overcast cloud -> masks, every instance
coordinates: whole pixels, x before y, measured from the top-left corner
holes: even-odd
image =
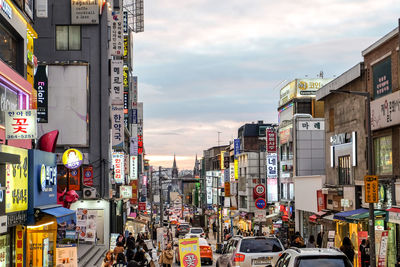
[[[339,75],[362,60],[361,51],[396,27],[400,12],[400,6],[397,0],[283,0],[279,1],[261,0],[172,0],[145,0],[145,32],[135,35],[134,51],[135,57],[134,73],[138,76],[139,100],[144,102],[144,140],[147,156],[153,166],[171,167],[174,152],[178,157],[178,168],[183,169],[193,169],[196,152],[201,157],[204,150],[218,144],[218,131],[222,133],[219,138],[222,145],[237,137],[237,128],[245,123],[260,120],[267,122],[277,122],[277,107],[280,85],[295,78],[315,78],[321,70],[328,79]]]

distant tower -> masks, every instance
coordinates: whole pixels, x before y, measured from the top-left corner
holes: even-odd
[[[174,153],[174,158],[172,170],[172,179],[174,178],[178,178],[178,170],[176,162],[176,157]]]
[[[200,163],[197,158],[197,154],[196,153],[195,164],[193,172],[193,177],[200,177]]]

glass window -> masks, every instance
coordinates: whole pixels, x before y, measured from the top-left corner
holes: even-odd
[[[253,238],[249,239],[243,239],[240,246],[240,252],[249,253],[259,253],[266,252],[264,253],[277,252],[282,251],[283,249],[281,245],[277,239],[271,238]]]
[[[299,258],[297,266],[302,267],[308,267],[321,266],[340,267],[347,267],[351,266],[346,259],[342,258],[336,258],[330,257],[332,258]]]
[[[338,166],[339,180],[339,184],[342,185],[349,185],[351,184],[350,165],[351,167],[350,160],[350,155],[348,155],[344,156],[338,157]]]
[[[4,266],[8,267],[11,266],[10,261],[10,238],[9,234],[4,234],[6,235],[0,235],[0,266]]]
[[[375,170],[376,175],[392,174],[392,137],[390,136],[386,136],[374,139]]]
[[[56,26],[56,50],[80,50],[81,48],[81,27],[79,26]]]
[[[17,41],[15,37],[10,33],[9,33],[5,27],[0,24],[0,59],[2,60],[11,67],[16,70],[17,70]]]

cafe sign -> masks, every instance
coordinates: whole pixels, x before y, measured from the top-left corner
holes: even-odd
[[[5,112],[6,139],[37,139],[37,119],[36,110],[11,110]]]

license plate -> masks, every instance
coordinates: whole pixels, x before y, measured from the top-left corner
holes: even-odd
[[[269,259],[265,258],[260,258],[256,259],[253,259],[253,265],[266,265],[271,264],[271,261]]]

